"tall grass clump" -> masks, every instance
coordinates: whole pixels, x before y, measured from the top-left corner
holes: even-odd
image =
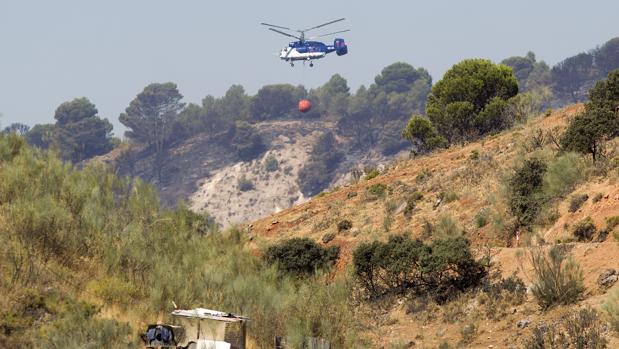
[[[532,288],[532,292],[538,303],[542,309],[547,309],[555,305],[562,305],[574,303],[578,301],[584,291],[582,272],[578,264],[569,257],[567,252],[561,246],[557,245],[552,247],[547,253],[540,249],[532,250],[530,256],[534,271],[534,279]]]
[[[568,152],[558,156],[549,162],[543,179],[544,183],[544,194],[549,198],[555,198],[562,197],[571,192],[579,182],[586,178],[587,170],[587,164],[581,155],[573,152]]]

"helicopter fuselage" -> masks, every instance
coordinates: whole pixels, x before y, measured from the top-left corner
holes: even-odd
[[[332,45],[327,45],[322,42],[314,41],[299,41],[291,42],[288,46],[283,48],[280,53],[280,59],[291,62],[296,61],[309,61],[324,58],[328,53],[335,52],[340,56],[347,53],[347,47],[343,39],[335,39],[334,44]]]

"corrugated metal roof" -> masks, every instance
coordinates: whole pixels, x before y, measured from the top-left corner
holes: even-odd
[[[170,315],[176,316],[189,317],[193,318],[210,319],[220,321],[233,322],[237,322],[248,321],[249,318],[241,315],[213,310],[202,308],[196,308],[189,310],[174,310]]]

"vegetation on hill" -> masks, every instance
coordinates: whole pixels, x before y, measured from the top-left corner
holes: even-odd
[[[326,276],[319,274],[307,278],[301,283],[280,273],[261,259],[253,256],[247,248],[245,235],[239,229],[220,233],[208,216],[193,213],[182,205],[173,210],[161,209],[155,189],[138,179],[120,178],[101,166],[88,166],[80,171],[61,161],[51,153],[27,146],[22,136],[0,135],[0,290],[5,296],[0,301],[0,347],[36,346],[50,348],[83,347],[124,347],[136,345],[136,333],[145,322],[154,322],[159,311],[173,310],[172,301],[184,308],[200,306],[246,314],[251,317],[250,332],[252,339],[262,347],[270,346],[275,335],[288,336],[292,342],[308,335],[324,337],[340,347],[350,347],[354,331],[348,324],[351,318],[345,277],[325,285]],[[116,306],[125,310],[127,314],[117,317],[103,314]]]

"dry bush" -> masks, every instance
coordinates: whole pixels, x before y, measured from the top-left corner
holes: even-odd
[[[534,268],[534,279],[532,288],[532,292],[541,308],[546,309],[555,305],[574,303],[579,300],[584,290],[582,273],[580,267],[573,259],[569,258],[568,253],[559,245],[555,245],[546,253],[540,248],[532,250],[530,254],[531,261]]]
[[[543,322],[532,329],[531,336],[524,341],[524,348],[529,349],[606,349],[608,341],[604,336],[604,326],[598,317],[597,311],[589,308],[585,308],[574,312],[567,314],[557,323],[548,325]]]

